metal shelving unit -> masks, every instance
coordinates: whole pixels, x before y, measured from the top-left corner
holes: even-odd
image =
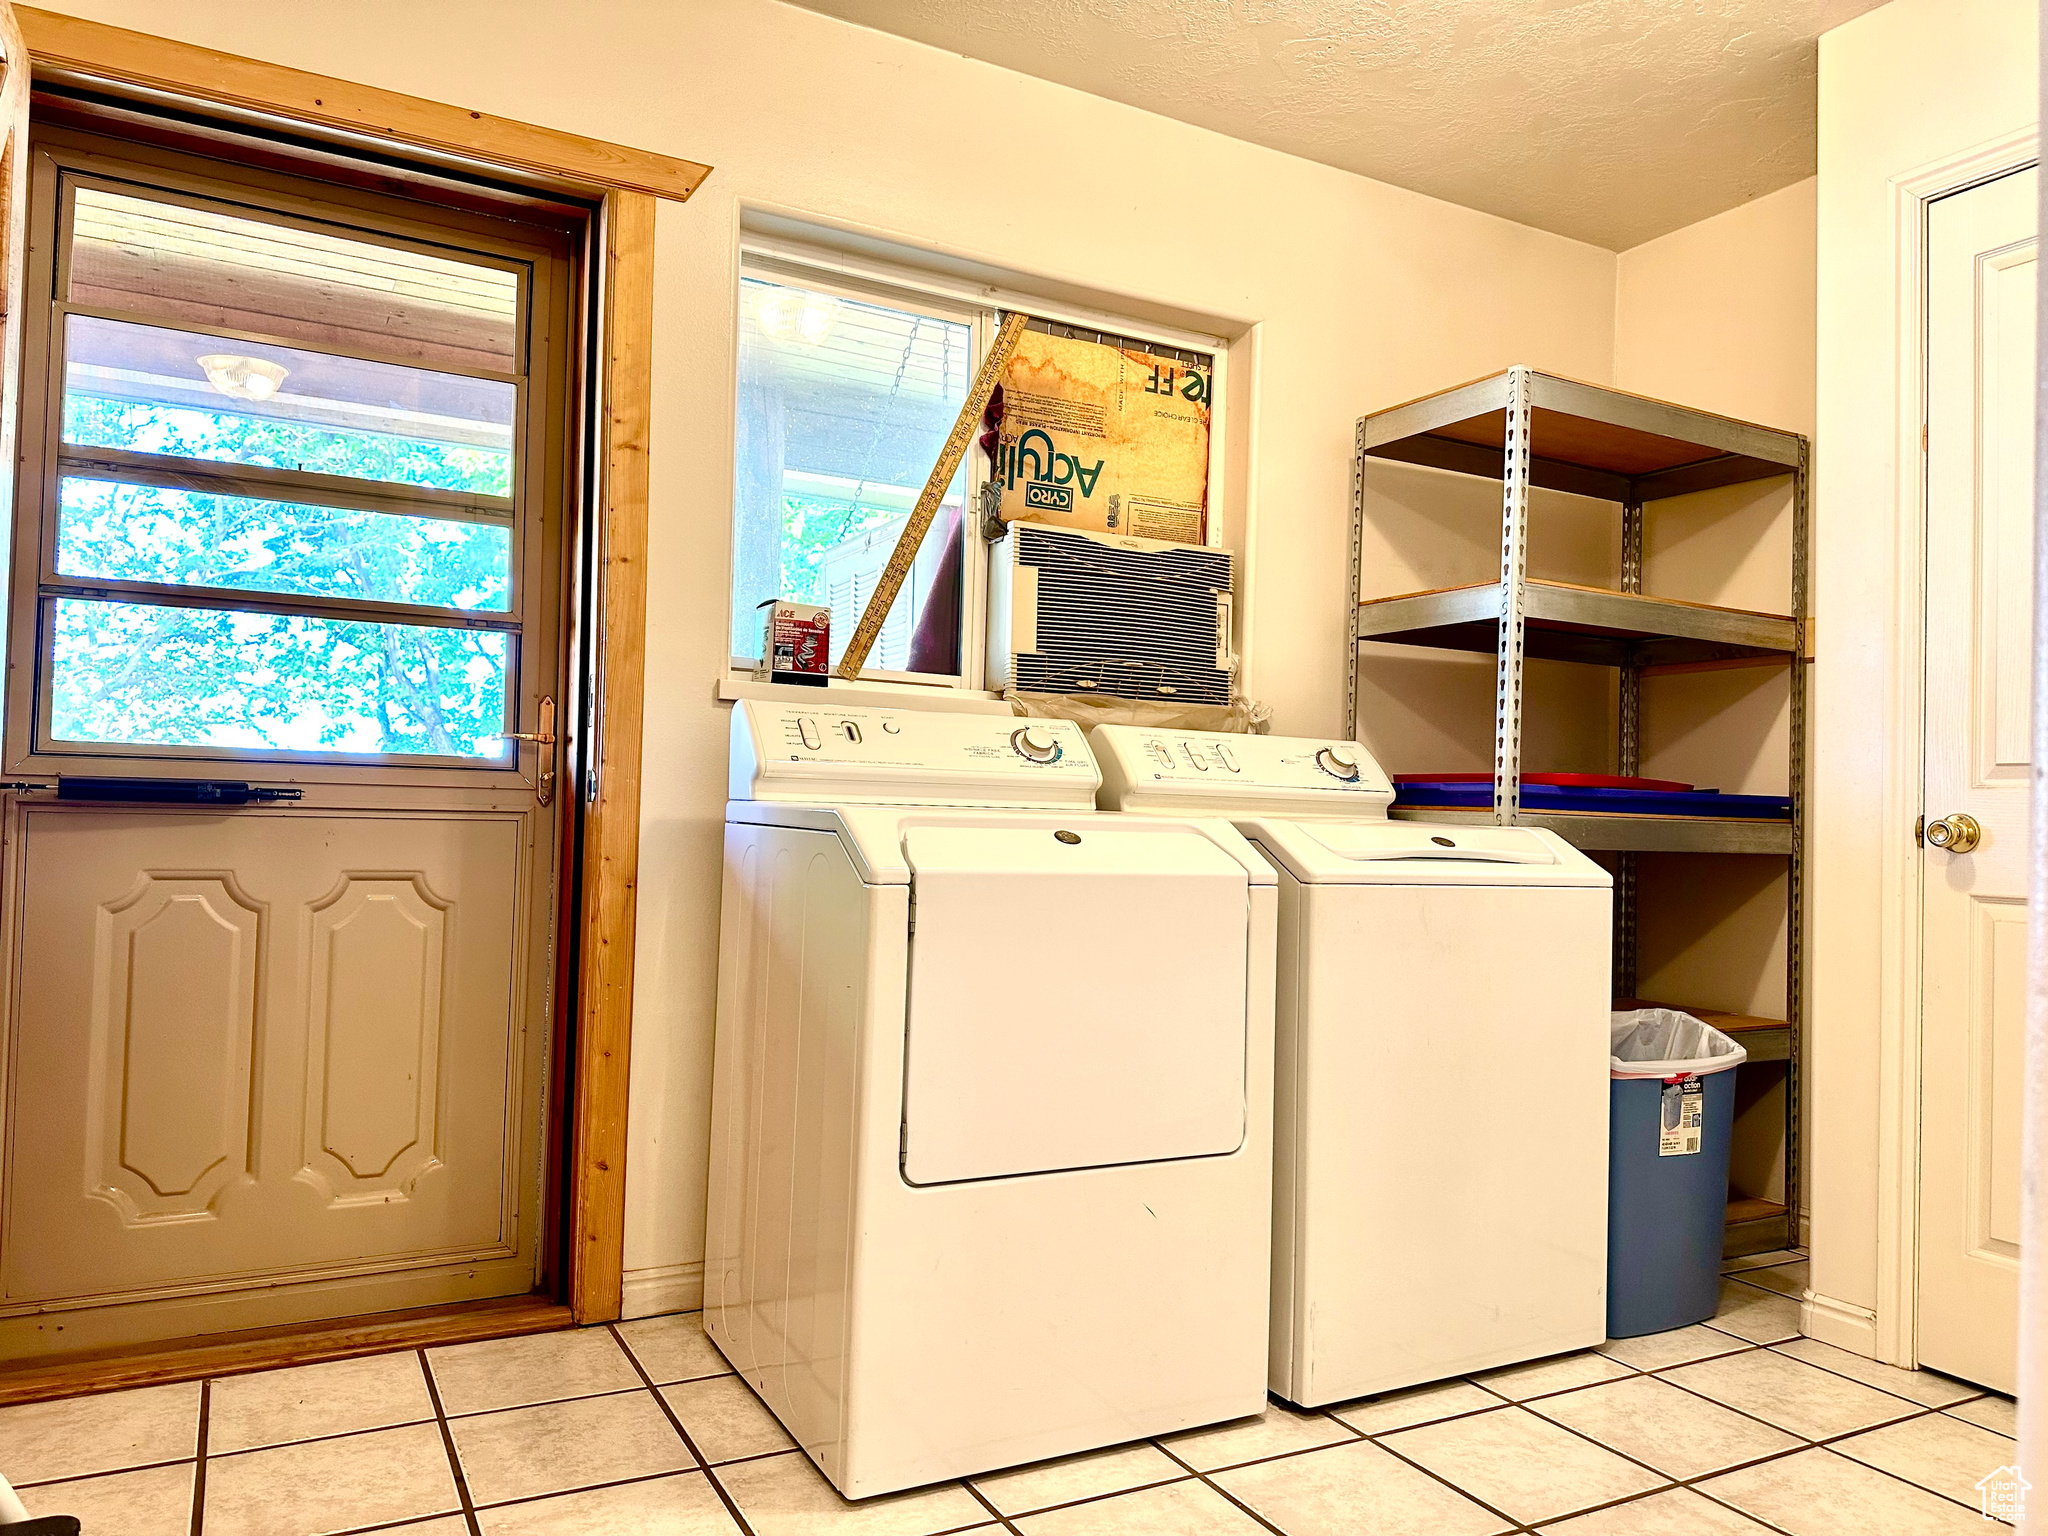
[[[1636,992],[1637,854],[1645,852],[1742,854],[1788,860],[1786,1018],[1782,1021],[1704,1012],[1709,1021],[1730,1020],[1757,1062],[1784,1062],[1787,1092],[1785,1201],[1731,1200],[1728,1251],[1747,1252],[1787,1245],[1798,1231],[1806,695],[1808,443],[1795,434],[1516,367],[1503,373],[1363,417],[1358,424],[1350,545],[1350,664],[1346,670],[1346,730],[1357,735],[1357,646],[1366,641],[1495,654],[1497,674],[1492,811],[1431,808],[1392,813],[1419,820],[1537,825],[1556,831],[1574,845],[1615,855],[1615,997],[1630,1000]],[[1620,673],[1619,772],[1639,772],[1641,680],[1646,674],[1738,665],[1788,665],[1790,672],[1789,821],[1582,813],[1531,813],[1521,810],[1523,675],[1530,658],[1612,667]],[[1644,508],[1658,499],[1779,476],[1794,480],[1791,613],[1759,613],[1659,598],[1642,592]],[[1415,464],[1497,480],[1503,489],[1499,579],[1481,584],[1360,601],[1365,466],[1371,458]],[[1622,567],[1619,591],[1529,580],[1530,492],[1537,487],[1616,501],[1621,511]]]

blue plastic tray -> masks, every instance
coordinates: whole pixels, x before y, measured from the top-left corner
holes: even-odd
[[[1529,811],[1588,812],[1704,818],[1790,819],[1790,797],[1726,794],[1716,791],[1684,792],[1523,784],[1519,803]],[[1438,783],[1410,782],[1397,785],[1395,806],[1485,809],[1493,805],[1492,785],[1484,783]]]

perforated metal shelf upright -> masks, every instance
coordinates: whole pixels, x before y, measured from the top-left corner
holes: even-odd
[[[1744,1040],[1754,1062],[1785,1062],[1785,1201],[1730,1200],[1729,1252],[1749,1252],[1787,1245],[1798,1233],[1806,723],[1808,442],[1800,435],[1518,367],[1363,417],[1358,423],[1351,517],[1346,730],[1358,730],[1358,646],[1367,641],[1495,654],[1497,671],[1492,810],[1395,810],[1414,819],[1539,825],[1579,846],[1615,855],[1615,994],[1619,1001],[1636,997],[1638,853],[1723,853],[1785,858],[1788,864],[1785,1018],[1780,1020],[1716,1013],[1713,1022]],[[1619,672],[1618,772],[1635,775],[1640,768],[1641,681],[1646,672],[1746,665],[1789,666],[1789,820],[1720,819],[1601,813],[1531,813],[1521,807],[1524,670],[1532,657],[1612,667]],[[1791,613],[1764,613],[1654,597],[1643,592],[1645,506],[1658,500],[1778,476],[1792,477]],[[1499,580],[1362,601],[1361,555],[1368,459],[1423,465],[1502,483]],[[1529,579],[1530,492],[1539,488],[1613,501],[1621,512],[1621,588],[1607,590]]]

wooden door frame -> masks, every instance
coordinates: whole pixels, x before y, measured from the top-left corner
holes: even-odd
[[[570,1167],[568,1171],[565,1296],[578,1324],[617,1320],[622,1310],[629,1055],[633,991],[643,728],[655,198],[640,191],[611,191],[602,208],[603,253],[600,414],[600,509],[593,532],[594,714],[579,797],[587,806],[582,844]]]
[[[580,893],[572,924],[578,940],[570,1008],[568,1164],[558,1187],[566,1238],[557,1291],[576,1324],[618,1319],[622,1298],[628,1070],[632,1006],[642,735],[655,214],[660,200],[687,200],[711,169],[702,164],[20,5],[12,12],[38,78],[111,88],[151,103],[191,105],[232,120],[390,154],[394,149],[433,168],[472,172],[597,204],[598,325],[591,407],[598,413],[592,486],[586,489],[592,549],[585,684],[593,694],[580,782],[563,786],[584,810],[576,880],[565,865],[562,888]],[[0,434],[11,434],[17,403],[13,382],[20,337],[10,315],[4,357],[8,387]],[[20,72],[9,68],[5,91],[15,92]]]

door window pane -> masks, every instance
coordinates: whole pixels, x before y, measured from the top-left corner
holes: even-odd
[[[239,590],[367,600],[491,612],[509,612],[511,588],[511,530],[509,524],[456,521],[197,492],[150,485],[68,476],[61,481],[56,571],[61,576],[228,588]]]
[[[509,637],[501,632],[336,620],[298,615],[62,598],[51,600],[50,734],[59,743],[119,743],[249,750],[442,756],[509,761],[514,744],[494,734],[505,730]]]
[[[71,303],[130,311],[212,328],[258,333],[456,367],[516,372],[519,277],[516,271],[79,185],[74,191],[67,293]]]
[[[735,550],[732,655],[757,657],[762,637],[757,604],[774,597],[832,606],[833,657],[840,654],[965,399],[973,365],[971,327],[960,321],[748,277],[741,294]],[[959,590],[967,472],[963,464],[868,663],[871,668],[957,674],[959,667]]]
[[[513,494],[513,440],[518,390],[509,383],[72,314],[67,317],[63,439],[69,444],[247,464],[502,497]]]

